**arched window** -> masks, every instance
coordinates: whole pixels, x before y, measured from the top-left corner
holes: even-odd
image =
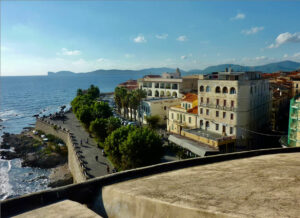
[[[173,97],[177,98],[177,92],[173,92],[172,95]]]
[[[204,92],[204,86],[200,86],[199,90],[200,92]]]
[[[152,96],[152,91],[150,90],[148,90],[148,96]]]
[[[159,97],[159,92],[157,91],[155,91],[155,97]]]
[[[221,89],[218,85],[215,90],[215,93],[221,93]]]
[[[210,92],[210,86],[207,86],[206,88],[206,92]]]
[[[206,121],[205,127],[208,128],[209,128],[209,121]]]
[[[223,87],[222,93],[228,93],[228,88],[227,87]]]
[[[171,95],[171,94],[168,90],[166,93],[166,96],[170,97]]]
[[[161,91],[160,94],[161,97],[165,96],[164,95],[164,91]]]
[[[230,94],[236,94],[236,89],[233,87],[231,87],[230,90]]]

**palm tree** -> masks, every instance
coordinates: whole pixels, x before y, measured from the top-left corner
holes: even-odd
[[[121,110],[122,106],[120,94],[121,92],[120,87],[116,87],[115,90],[114,95],[114,99],[119,113],[121,113]]]
[[[140,108],[141,102],[143,98],[146,98],[147,94],[145,90],[139,89],[135,90],[136,92],[137,105],[138,111],[138,117],[140,123]]]

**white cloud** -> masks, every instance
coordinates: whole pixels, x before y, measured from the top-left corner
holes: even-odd
[[[134,54],[130,54],[128,53],[124,55],[126,58],[132,58],[136,56]]]
[[[99,58],[95,61],[99,62],[103,62],[107,59],[101,58]]]
[[[65,48],[62,48],[60,52],[57,53],[57,55],[73,56],[76,56],[81,54],[82,53],[78,50],[69,50]]]
[[[263,27],[252,27],[251,29],[243,30],[241,32],[246,35],[249,35],[258,33],[258,32],[263,30],[265,28]]]
[[[292,56],[296,57],[300,57],[300,52],[296,53]]]
[[[158,39],[167,39],[168,35],[169,34],[157,34],[155,37]]]
[[[189,57],[185,55],[184,55],[180,57],[182,61],[183,60],[185,60]]]
[[[254,60],[261,61],[259,60],[264,60],[269,59],[267,57],[263,56],[257,56],[259,57],[255,57]]]
[[[231,20],[240,20],[245,19],[246,15],[242,13],[237,13],[237,15],[236,16],[231,18]]]
[[[140,34],[141,35],[138,35],[135,39],[134,37],[134,42],[137,43],[146,43],[147,41],[144,36]]]
[[[184,42],[182,41],[187,41],[187,37],[184,35],[180,36],[177,38],[177,42],[178,41]]]
[[[284,54],[283,57],[284,58],[288,58],[288,54]]]
[[[275,40],[275,43],[272,43],[272,44],[267,47],[269,48],[277,48],[283,44],[290,42],[293,43],[300,43],[300,32],[292,34],[293,33],[286,32],[284,33],[279,34]]]

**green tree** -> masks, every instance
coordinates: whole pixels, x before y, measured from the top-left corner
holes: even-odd
[[[121,127],[121,123],[120,119],[116,118],[112,116],[113,117],[109,117],[107,120],[107,124],[106,129],[107,135],[110,135],[112,132]]]
[[[79,96],[83,95],[83,90],[81,89],[77,89],[77,96]]]
[[[101,118],[96,118],[95,120],[91,122],[89,129],[96,137],[102,141],[106,138],[107,134],[106,127],[107,129],[107,119]]]
[[[108,104],[109,103],[103,102],[95,102],[93,106],[93,114],[94,118],[108,118],[113,115],[112,111]]]
[[[127,169],[139,167],[159,163],[161,158],[163,154],[162,142],[161,138],[154,130],[147,128],[141,128],[129,126],[125,126],[118,129],[111,133],[106,139],[104,144],[106,153],[107,153],[117,168],[122,170]]]
[[[116,87],[115,90],[114,95],[114,99],[119,113],[121,113],[122,104],[121,101],[121,96],[120,91],[121,93],[121,89],[120,87]]]
[[[93,85],[91,85],[89,89],[87,91],[87,95],[89,95],[94,99],[99,98],[100,95],[100,91],[98,87]]]
[[[90,124],[90,123],[93,119],[92,107],[91,109],[91,107],[87,105],[85,105],[81,106],[77,111],[76,114],[79,120],[88,128]]]
[[[150,128],[153,129],[157,128],[159,124],[160,120],[160,116],[158,115],[154,115],[152,116],[148,116],[146,117],[146,121]]]
[[[143,99],[146,98],[147,94],[145,90],[140,89],[136,89],[138,90],[135,90],[135,94],[137,99],[138,106],[137,104],[138,110],[138,114],[139,122],[141,122],[140,119],[140,106]]]

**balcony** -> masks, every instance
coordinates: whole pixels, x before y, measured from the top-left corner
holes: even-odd
[[[233,107],[229,107],[218,105],[212,104],[200,103],[199,105],[202,107],[210,108],[215,109],[230,111],[235,112],[237,111],[237,108]]]

